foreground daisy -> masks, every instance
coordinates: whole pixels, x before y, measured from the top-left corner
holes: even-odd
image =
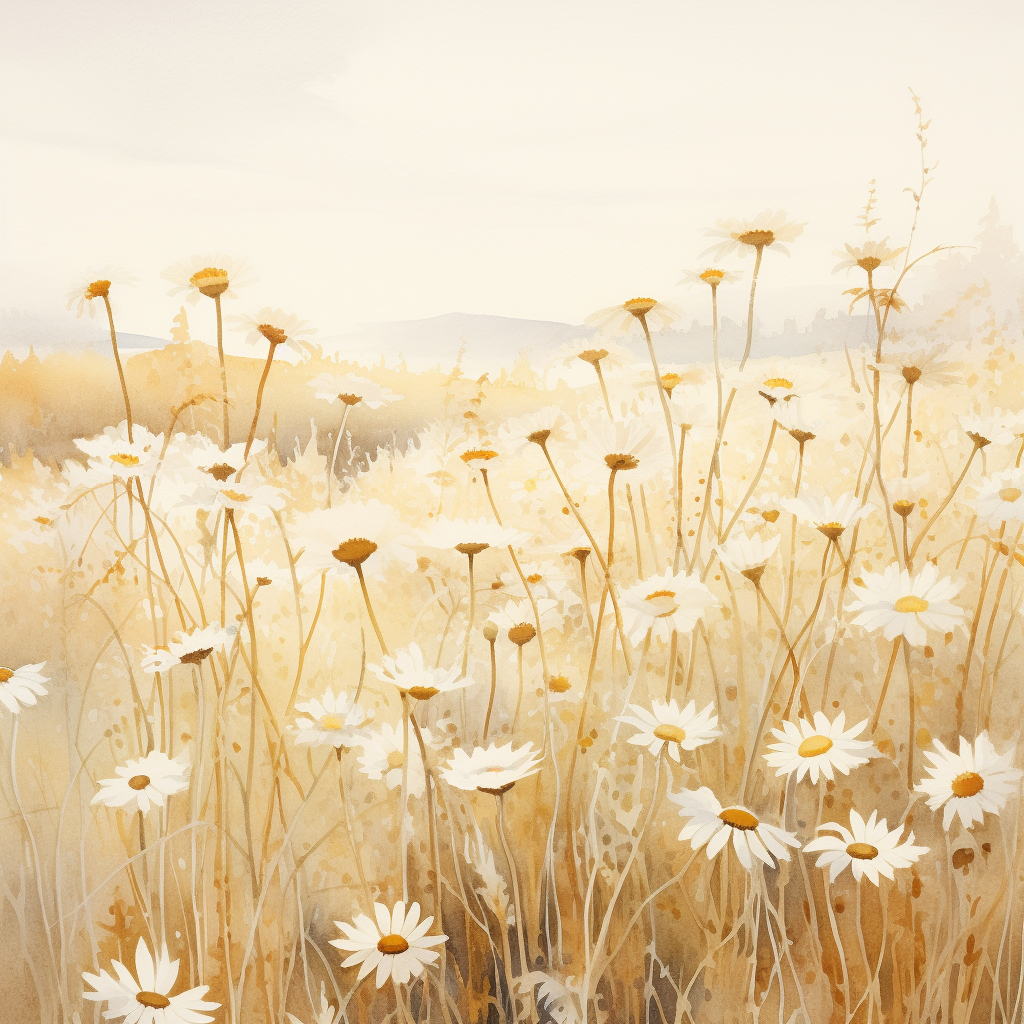
[[[340,752],[343,747],[351,747],[357,745],[365,735],[361,727],[373,718],[373,711],[366,711],[345,695],[336,696],[330,688],[322,696],[295,705],[296,710],[307,717],[297,719],[295,726],[295,743],[310,745],[330,745]]]
[[[946,577],[939,580],[938,569],[932,562],[927,562],[921,572],[913,576],[894,561],[883,574],[865,573],[853,583],[855,598],[850,602],[849,611],[857,613],[852,621],[872,632],[882,627],[886,641],[902,635],[910,645],[923,646],[927,641],[927,629],[944,633],[963,623],[964,611],[949,601],[964,586]]]
[[[768,746],[772,753],[762,755],[769,766],[777,768],[776,776],[789,775],[796,771],[798,783],[809,773],[813,784],[818,784],[819,773],[834,781],[834,769],[846,775],[855,767],[867,763],[869,758],[857,753],[873,748],[871,741],[855,739],[867,725],[866,719],[844,732],[845,712],[841,712],[831,723],[821,711],[814,714],[813,725],[802,717],[797,723],[784,721],[782,729],[773,729],[772,733],[780,742]]]
[[[732,839],[734,850],[742,865],[748,870],[753,867],[753,856],[770,867],[777,867],[776,859],[789,861],[790,855],[785,846],[800,847],[794,834],[761,821],[747,809],[740,807],[723,808],[709,788],[702,787],[696,791],[684,790],[678,793],[670,792],[668,797],[680,806],[680,815],[689,820],[678,836],[681,841],[689,840],[694,850],[706,846],[708,858],[713,858]]]
[[[130,440],[127,421],[123,421],[119,426],[107,426],[101,434],[89,439],[76,439],[74,443],[88,457],[90,475],[106,481],[118,480],[125,483],[136,477],[149,477],[155,473],[159,465],[159,458],[162,448],[163,434],[155,436],[143,427],[135,426]]]
[[[539,771],[542,754],[534,750],[531,741],[514,751],[510,742],[504,746],[491,745],[487,748],[477,747],[469,755],[461,748],[456,749],[446,768],[441,769],[442,774],[450,785],[463,790],[476,790],[497,795],[505,792],[517,782]]]
[[[330,940],[330,944],[352,954],[342,962],[342,968],[360,965],[357,981],[362,979],[376,968],[376,988],[380,988],[390,979],[399,984],[404,984],[423,973],[425,966],[434,962],[440,955],[429,948],[444,943],[448,937],[443,935],[426,935],[434,919],[432,915],[419,922],[420,907],[415,901],[406,912],[404,901],[398,901],[390,913],[384,904],[374,903],[375,922],[363,914],[357,915],[352,925],[336,921],[336,925],[345,935],[344,939]]]
[[[99,790],[92,799],[91,804],[101,803],[109,807],[123,809],[131,815],[137,810],[145,816],[153,805],[164,808],[167,797],[188,789],[190,768],[187,752],[173,759],[159,751],[154,751],[144,757],[136,760],[128,760],[124,766],[115,769],[116,778],[101,780]]]
[[[413,643],[392,657],[384,655],[382,665],[371,664],[366,667],[383,682],[388,683],[417,700],[426,700],[442,692],[449,692],[467,687],[475,681],[471,677],[463,675],[458,665],[449,669],[433,668],[426,665],[422,652],[417,644]]]
[[[45,662],[22,666],[15,670],[0,665],[0,701],[12,714],[18,714],[22,705],[33,706],[37,703],[37,696],[45,696],[49,691],[42,685],[50,680],[39,671],[44,668]]]
[[[905,842],[899,843],[904,829],[900,826],[889,832],[886,819],[876,821],[877,811],[873,811],[866,822],[856,810],[850,810],[850,830],[837,823],[828,823],[818,827],[818,832],[833,832],[837,834],[821,836],[804,845],[804,852],[821,852],[816,862],[816,867],[829,867],[829,881],[833,882],[848,865],[857,883],[865,876],[877,887],[880,874],[892,880],[895,869],[908,867],[928,852],[928,848],[913,845],[914,833],[910,831]]]
[[[621,597],[621,605],[624,627],[634,645],[641,644],[650,629],[653,638],[668,642],[673,632],[689,634],[708,610],[721,604],[711,591],[697,578],[682,571],[674,575],[670,568],[661,574],[651,577],[623,591]]]
[[[1013,747],[998,755],[986,732],[981,732],[973,745],[961,735],[959,754],[955,754],[937,740],[933,741],[934,751],[925,751],[924,757],[932,764],[925,769],[929,777],[922,780],[914,789],[928,796],[927,804],[932,811],[944,806],[943,827],[947,832],[954,817],[958,815],[964,827],[970,829],[976,823],[982,823],[986,811],[998,815],[1017,788],[1022,772],[1012,766],[1015,751]]]
[[[695,710],[695,703],[692,699],[681,711],[675,699],[667,702],[655,698],[650,712],[638,705],[631,704],[627,707],[635,714],[631,716],[617,716],[616,721],[636,727],[638,731],[629,739],[629,743],[647,747],[651,755],[659,755],[667,745],[669,756],[680,763],[682,750],[693,750],[721,736],[714,704],[709,704],[698,714]]]
[[[998,526],[1006,521],[1024,522],[1024,468],[1012,468],[985,478],[980,484],[977,496],[966,502],[981,519],[988,519],[991,526]]]
[[[108,1002],[103,1017],[110,1020],[124,1017],[124,1024],[205,1024],[215,1019],[202,1012],[218,1009],[219,1003],[206,1001],[202,998],[209,990],[208,986],[200,986],[173,996],[169,995],[178,977],[179,960],[171,961],[165,948],[154,959],[144,939],[140,938],[135,953],[135,975],[119,961],[111,961],[116,979],[103,969],[98,976],[84,971],[82,977],[96,991],[82,991],[83,998]]]

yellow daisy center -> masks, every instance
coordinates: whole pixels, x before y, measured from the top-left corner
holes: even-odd
[[[761,512],[761,515],[764,520],[769,523],[775,523],[778,519],[780,515],[780,511],[776,509],[769,509]]]
[[[1008,487],[1000,490],[999,495],[1000,499],[1005,502],[1015,502],[1021,497],[1022,493],[1021,489],[1014,487]]]
[[[744,244],[750,245],[756,247],[762,247],[770,245],[774,242],[775,238],[774,234],[771,230],[763,229],[752,229],[740,233],[735,236],[737,240]]]
[[[284,343],[287,339],[286,331],[269,324],[259,324],[256,329],[274,346]]]
[[[5,667],[0,667],[0,684],[5,683],[15,675],[14,671]]]
[[[236,468],[225,463],[217,463],[205,469],[217,482],[224,482],[232,475],[237,472]]]
[[[159,993],[144,990],[136,993],[135,998],[138,1003],[149,1008],[158,1009],[164,1009],[170,1005],[170,999],[166,996]]]
[[[409,943],[402,935],[391,934],[381,938],[377,945],[378,952],[388,955],[396,955],[406,952],[409,948]]]
[[[872,256],[864,256],[857,260],[857,265],[866,271],[873,271],[881,265],[881,261],[878,257]]]
[[[914,510],[915,502],[905,499],[899,499],[893,503],[893,510],[904,519]]]
[[[491,450],[479,449],[477,450],[470,450],[463,453],[460,457],[467,464],[473,461],[481,461],[486,462],[498,457],[498,452]]]
[[[605,456],[605,462],[609,469],[617,471],[634,469],[638,467],[640,461],[634,456],[627,453],[613,453]]]
[[[793,382],[785,378],[777,377],[773,377],[764,381],[764,385],[766,388],[773,389],[779,388],[789,390],[793,388],[794,386]]]
[[[622,305],[624,309],[639,318],[644,316],[654,308],[657,304],[657,300],[647,297],[638,297],[629,300]]]
[[[709,268],[699,275],[701,280],[713,286],[718,285],[724,279],[725,271],[717,269]]]
[[[841,536],[845,529],[843,525],[836,521],[820,524],[817,528],[821,533],[831,540],[836,540]]]
[[[98,280],[89,284],[85,292],[85,297],[90,300],[94,298],[107,296],[112,282],[108,280]]]
[[[475,555],[480,553],[489,547],[489,544],[484,542],[466,542],[455,545],[456,550],[466,555]]]
[[[797,752],[801,757],[808,758],[819,756],[828,752],[833,746],[833,742],[830,738],[819,735],[814,735],[800,742]]]
[[[531,623],[521,623],[513,626],[508,632],[508,637],[511,642],[521,647],[533,639],[536,635],[536,629]]]
[[[332,714],[326,714],[320,718],[320,727],[325,730],[338,730],[344,728],[344,721],[342,717]]]
[[[543,578],[541,574],[537,573],[532,573],[526,577],[527,581],[532,584],[536,584],[540,582]]]
[[[345,394],[339,394],[339,398],[343,404],[350,406],[358,405],[362,400],[362,396],[351,393],[347,393]]]
[[[551,431],[550,429],[542,429],[531,432],[527,437],[528,441],[542,445],[546,443],[550,435]]]
[[[909,595],[900,598],[896,601],[894,607],[896,612],[905,613],[918,613],[927,611],[930,603],[925,599],[913,595]]]
[[[117,453],[110,456],[111,461],[126,467],[138,465],[140,461],[139,457],[129,453]]]
[[[333,556],[338,560],[353,567],[360,565],[377,550],[377,544],[364,538],[352,538],[341,543],[337,548],[332,551]]]
[[[600,349],[590,349],[580,352],[578,356],[581,360],[587,362],[596,367],[600,360],[608,356],[608,351],[602,348]]]
[[[151,781],[149,777],[145,775],[137,775],[132,777],[128,780],[128,784],[131,789],[137,791],[145,790],[151,783]]]
[[[669,617],[679,608],[676,599],[676,592],[672,590],[657,590],[645,596],[644,600],[649,603],[649,611],[657,617]]]
[[[408,689],[408,694],[418,700],[426,700],[436,695],[441,691],[437,688],[432,686],[422,686],[418,685]]]
[[[388,753],[386,760],[389,768],[394,769],[401,768],[404,762],[404,756],[402,751],[398,750],[395,750]]]
[[[901,372],[908,384],[914,384],[921,378],[923,371],[919,368],[915,366],[904,366]]]
[[[213,648],[209,647],[185,653],[179,656],[179,661],[183,664],[199,664],[212,653]]]
[[[984,780],[981,775],[974,772],[965,772],[955,777],[951,784],[951,788],[954,795],[962,798],[975,796],[984,789]]]
[[[548,687],[551,692],[558,693],[562,693],[566,692],[571,688],[571,684],[569,680],[566,676],[554,676],[549,679]]]
[[[49,518],[42,516],[38,516],[40,517],[35,517],[34,521],[40,525],[47,526],[52,525],[53,520]]]
[[[208,267],[198,271],[190,277],[190,283],[205,296],[213,298],[224,293],[229,288],[229,276],[227,270],[216,268]]]
[[[720,812],[718,816],[723,822],[732,827],[744,831],[750,831],[756,829],[759,824],[759,820],[747,810],[740,808],[726,808]]]
[[[538,485],[536,479],[528,479],[523,482],[522,486],[524,490],[528,492],[532,492],[536,490]]]
[[[242,503],[247,502],[251,500],[251,496],[229,489],[227,489],[221,492],[227,498],[232,501]]]
[[[846,851],[848,855],[852,858],[860,860],[871,860],[878,856],[878,851],[875,847],[865,843],[856,842],[847,846]]]
[[[686,736],[685,730],[678,726],[667,724],[663,724],[656,727],[653,734],[657,739],[663,740],[669,742],[681,743],[685,740]]]

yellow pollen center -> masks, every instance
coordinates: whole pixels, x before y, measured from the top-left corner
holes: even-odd
[[[498,453],[492,450],[482,450],[471,450],[464,453],[460,456],[462,460],[468,464],[473,461],[483,461],[485,462],[498,457]]]
[[[320,718],[320,725],[323,730],[338,730],[344,728],[344,720],[339,716],[331,714],[326,714]]]
[[[0,667],[0,684],[5,683],[15,675],[14,671],[5,667]]]
[[[438,688],[431,686],[413,686],[407,690],[409,695],[418,700],[426,700],[436,695],[440,692]]]
[[[209,467],[205,470],[219,482],[224,482],[232,475],[237,472],[237,469],[225,463],[218,463]]]
[[[653,735],[658,739],[670,742],[680,743],[685,740],[686,736],[685,730],[680,727],[669,724],[663,724],[655,727]]]
[[[202,294],[212,298],[222,294],[229,288],[229,276],[227,270],[208,267],[196,272],[190,278],[190,283]]]
[[[126,467],[138,465],[140,461],[139,457],[128,453],[117,453],[110,456],[111,461]]]
[[[906,499],[899,499],[893,503],[893,510],[899,515],[905,519],[913,510],[915,503]]]
[[[281,329],[269,324],[259,324],[257,330],[273,345],[283,344],[287,339],[286,333]]]
[[[531,623],[522,623],[514,626],[508,630],[508,637],[510,641],[520,647],[531,641],[536,635],[536,629]]]
[[[922,373],[921,369],[915,366],[904,366],[901,372],[908,384],[913,384],[920,380]]]
[[[603,349],[590,349],[580,352],[578,357],[583,361],[590,363],[596,367],[600,360],[608,356],[608,350]]]
[[[739,242],[760,248],[773,243],[775,239],[774,233],[770,230],[761,230],[756,229],[743,232],[735,236]]]
[[[145,775],[137,775],[132,777],[128,780],[128,784],[131,789],[137,791],[145,790],[151,783],[151,781],[149,777]]]
[[[401,768],[404,762],[404,756],[402,751],[396,750],[388,753],[387,758],[387,763],[390,769],[394,769]]]
[[[529,583],[534,584],[541,582],[542,578],[543,578],[541,574],[537,573],[533,573],[526,577]]]
[[[1021,489],[1014,487],[1008,487],[1000,490],[999,495],[1000,499],[1005,502],[1015,502],[1021,497],[1022,493]]]
[[[52,524],[53,520],[49,518],[42,516],[38,516],[40,517],[35,517],[34,521],[41,525],[48,526]]]
[[[717,285],[723,280],[725,271],[717,269],[707,269],[699,275],[701,280],[711,285]]]
[[[638,318],[644,316],[654,308],[658,301],[648,297],[637,297],[629,300],[623,304],[623,308]]]
[[[529,493],[535,491],[537,488],[537,481],[533,479],[529,479],[524,481],[522,486],[524,491]]]
[[[489,547],[489,543],[479,542],[466,542],[455,545],[455,550],[468,556],[478,554]]]
[[[742,808],[726,808],[720,812],[718,816],[723,822],[732,827],[744,831],[748,831],[756,829],[759,825],[759,821],[754,815]]]
[[[773,523],[777,521],[780,514],[779,510],[773,509],[762,511],[761,515],[764,520],[769,523]]]
[[[866,271],[873,271],[881,265],[881,261],[878,257],[872,256],[866,256],[857,260],[858,266]]]
[[[387,955],[396,955],[406,952],[409,948],[409,943],[402,935],[392,934],[382,937],[377,944],[378,951]]]
[[[90,300],[94,298],[107,296],[112,282],[108,280],[98,280],[90,283],[85,293],[85,297]]]
[[[159,993],[148,991],[139,991],[135,996],[137,1002],[146,1007],[156,1009],[164,1009],[170,1005],[170,999],[166,996]]]
[[[609,469],[617,471],[635,469],[639,464],[639,460],[633,455],[626,453],[613,453],[605,456],[605,462]]]
[[[676,592],[671,590],[659,590],[646,595],[644,601],[650,603],[649,611],[657,617],[666,617],[671,615],[679,608],[676,598]]]
[[[551,692],[558,693],[563,693],[568,691],[571,687],[570,681],[564,676],[553,676],[549,681],[548,687]]]
[[[930,603],[926,600],[916,596],[910,595],[899,598],[894,605],[895,611],[902,613],[918,613],[927,611]]]
[[[972,772],[967,772],[959,775],[953,779],[951,786],[952,791],[955,796],[963,798],[977,795],[984,787],[984,780],[979,774]]]
[[[773,389],[780,388],[788,390],[794,387],[793,381],[779,377],[777,378],[768,378],[764,383],[765,388]]]
[[[227,489],[221,492],[229,500],[242,503],[251,500],[251,496],[229,489]]]
[[[830,738],[819,735],[814,735],[802,741],[798,747],[798,755],[805,758],[815,757],[824,754],[832,748],[833,742]]]
[[[353,567],[360,565],[377,550],[377,544],[364,538],[352,538],[341,543],[337,548],[332,551],[333,556],[338,560]]]
[[[878,856],[878,851],[875,847],[865,843],[856,842],[847,846],[846,851],[849,856],[855,859],[862,860],[871,860]]]

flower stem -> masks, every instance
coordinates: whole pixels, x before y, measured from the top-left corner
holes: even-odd
[[[214,297],[216,314],[217,336],[217,345],[221,380],[223,420],[222,433],[222,450],[226,450],[230,445],[229,413],[226,366],[223,342],[223,329],[221,299],[220,294]]]
[[[108,296],[104,295],[103,297],[108,318],[113,353],[121,387],[126,411],[127,433],[129,443],[133,443],[133,419],[127,386],[119,352],[111,305]]]
[[[744,352],[739,365],[739,371],[743,370],[751,352],[754,305],[757,280],[763,253],[763,245],[757,245],[756,250],[756,256],[753,270],[748,307],[747,331]]]
[[[336,464],[341,441],[344,434],[348,416],[352,407],[346,403],[345,409],[336,439],[332,455],[331,461],[328,467],[327,482],[327,507],[330,508],[332,504],[332,495],[333,485],[336,475]]]
[[[880,693],[876,709],[871,721],[870,728],[871,734],[876,730],[889,685],[893,672],[896,659],[903,636],[901,634],[895,638],[888,667]]]
[[[261,408],[264,390],[269,374],[278,342],[270,342],[270,347],[265,365],[257,391],[254,414],[242,460],[247,459],[256,434],[257,426]]]
[[[360,584],[368,614],[382,651],[383,655],[389,655],[389,651],[386,644],[372,607],[361,564],[355,566]]]
[[[483,728],[481,743],[486,744],[489,727],[496,691],[496,660],[495,639],[489,640],[490,652],[490,661],[491,671],[490,690],[488,702]]]

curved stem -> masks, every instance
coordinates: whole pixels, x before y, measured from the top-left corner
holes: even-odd
[[[739,371],[743,370],[750,354],[752,342],[753,317],[756,286],[758,275],[763,253],[763,245],[757,245],[756,250],[756,257],[752,277],[748,308],[747,331],[744,352],[739,365]]]
[[[270,347],[261,379],[258,386],[253,420],[250,429],[243,457],[243,461],[247,459],[256,434],[257,426],[261,408],[264,390],[269,374],[278,343],[270,342]]]
[[[496,794],[496,800],[498,833],[508,863],[513,892],[517,937],[520,954],[520,976],[524,976],[528,969],[527,949],[524,937],[523,926],[522,906],[517,868],[507,838],[504,820],[504,794]]]
[[[128,443],[133,443],[133,419],[127,386],[119,352],[111,305],[108,296],[104,295],[103,297],[108,318],[113,353],[121,387],[126,411]]]
[[[912,412],[913,382],[908,382],[907,396],[906,423],[902,476],[904,480],[908,477],[909,465],[909,452],[912,427]]]
[[[614,494],[614,484],[617,470],[613,467],[610,471],[608,486],[609,528],[606,561],[608,566],[612,565],[614,557],[614,535],[615,517]]]
[[[383,637],[371,604],[361,564],[355,566],[360,584],[368,614],[381,648],[383,654],[389,655],[389,651]]]
[[[489,727],[496,691],[496,661],[495,640],[489,640],[490,652],[490,659],[491,673],[490,690],[488,702],[483,728],[481,743],[486,744]]]
[[[330,508],[332,504],[332,495],[333,485],[336,475],[336,464],[340,446],[341,440],[344,434],[348,416],[352,406],[345,402],[345,408],[336,439],[330,463],[328,467],[327,482],[328,493],[327,494],[327,507]]]

